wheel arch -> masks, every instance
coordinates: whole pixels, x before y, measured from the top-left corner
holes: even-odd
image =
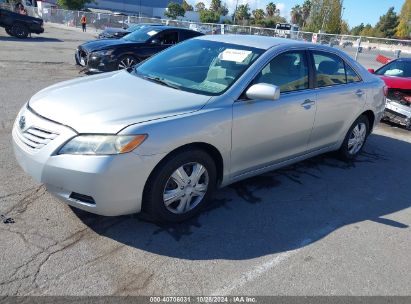
[[[124,57],[128,56],[132,57],[137,60],[140,61],[142,61],[142,59],[136,54],[129,51],[124,51],[126,52],[121,51],[117,56],[118,60],[119,60]]]
[[[373,111],[371,110],[367,110],[365,111],[360,115],[365,115],[363,116],[367,117],[369,124],[369,133],[371,133],[373,129],[375,120],[375,115]]]
[[[144,200],[145,194],[148,183],[151,181],[152,177],[156,171],[160,169],[167,160],[175,155],[184,151],[188,151],[194,149],[198,149],[202,150],[210,155],[214,162],[216,166],[217,176],[217,186],[220,185],[223,179],[224,165],[222,154],[220,152],[216,147],[208,143],[202,142],[195,142],[186,144],[175,149],[170,152],[160,160],[149,175],[144,186],[143,193],[143,202]]]

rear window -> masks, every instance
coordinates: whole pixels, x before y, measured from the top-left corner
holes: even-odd
[[[314,64],[315,64],[316,72],[317,79],[316,84],[317,87],[324,87],[337,85],[357,82],[361,81],[361,79],[351,66],[345,63],[343,59],[338,56],[334,54],[323,52],[313,52]]]

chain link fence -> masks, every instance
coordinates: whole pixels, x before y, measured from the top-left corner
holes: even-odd
[[[377,68],[391,59],[401,57],[411,57],[411,40],[384,39],[380,38],[329,34],[298,31],[277,31],[276,29],[247,26],[223,24],[204,23],[133,16],[128,16],[116,14],[76,11],[72,11],[53,8],[43,8],[42,10],[32,7],[26,7],[29,15],[42,18],[46,22],[61,24],[70,27],[81,27],[80,20],[83,14],[86,16],[88,31],[100,32],[107,27],[127,28],[129,24],[148,23],[162,24],[191,29],[207,34],[242,34],[259,35],[275,37],[280,37],[326,45],[343,50],[351,56],[356,59],[367,68]],[[14,9],[9,5],[2,5],[9,9]]]

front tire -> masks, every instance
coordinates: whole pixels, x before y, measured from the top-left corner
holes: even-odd
[[[14,36],[13,32],[11,31],[11,27],[10,26],[6,26],[5,29],[6,33],[11,36]]]
[[[147,214],[151,220],[162,223],[167,222],[175,223],[184,221],[198,214],[211,198],[216,186],[216,167],[214,161],[206,152],[197,149],[195,150],[186,150],[172,156],[167,159],[157,167],[148,180],[144,193],[143,212]]]
[[[361,115],[352,125],[347,133],[345,138],[339,150],[340,157],[344,160],[351,160],[358,156],[362,150],[368,137],[370,128],[368,119],[365,115]]]
[[[29,31],[26,25],[20,23],[16,23],[12,25],[11,29],[11,33],[16,37],[22,39],[27,38],[29,34]]]

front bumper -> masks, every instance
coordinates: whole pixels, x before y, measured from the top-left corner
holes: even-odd
[[[162,155],[142,156],[132,153],[117,155],[92,156],[88,155],[59,155],[55,153],[69,140],[78,134],[68,127],[43,119],[25,108],[18,115],[12,131],[15,156],[20,166],[37,181],[45,184],[48,191],[67,204],[99,215],[114,216],[140,212],[144,187],[150,173],[163,156]],[[40,147],[32,146],[31,141],[24,137],[33,138],[26,134],[34,128],[46,132],[53,132],[56,136]],[[21,115],[25,117],[26,126],[21,129],[20,120]]]
[[[95,73],[108,72],[117,70],[117,60],[110,56],[105,56],[101,57],[92,55],[94,53],[89,54],[81,49],[77,49],[75,53],[75,60],[76,64],[86,68],[90,72]]]
[[[386,119],[393,122],[404,126],[410,129],[411,125],[411,107],[409,106],[404,105],[392,100],[388,99],[387,100],[386,106],[384,114],[384,119]]]

